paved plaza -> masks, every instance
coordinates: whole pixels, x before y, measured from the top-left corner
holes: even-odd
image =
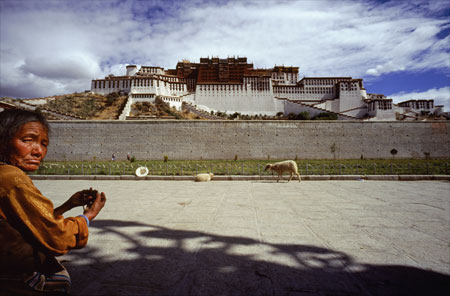
[[[60,180],[34,180],[35,185],[58,206],[75,191],[91,187],[105,192],[108,200],[104,209],[91,224],[88,246],[60,257],[72,276],[72,295],[448,295],[450,284],[450,181],[295,181],[277,183],[271,180],[194,182],[190,181]],[[78,207],[67,214],[72,215],[82,214]]]

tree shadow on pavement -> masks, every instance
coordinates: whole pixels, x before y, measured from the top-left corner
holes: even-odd
[[[251,238],[217,235],[196,231],[177,230],[134,222],[114,220],[96,220],[91,227],[98,228],[99,232],[95,234],[102,240],[103,236],[113,236],[115,240],[105,241],[100,250],[97,246],[88,246],[81,250],[71,252],[70,261],[65,263],[72,277],[72,295],[445,295],[450,291],[450,276],[407,266],[381,265],[372,265],[355,262],[349,254],[315,246],[298,244],[278,244],[264,243]],[[119,252],[114,244],[126,246]],[[131,228],[139,232],[130,235]]]

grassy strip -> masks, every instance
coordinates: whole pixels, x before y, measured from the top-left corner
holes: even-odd
[[[45,162],[35,174],[42,175],[134,175],[136,169],[140,166],[147,166],[150,175],[194,175],[198,173],[211,172],[217,175],[267,175],[272,173],[263,171],[266,164],[276,162],[281,160],[186,160],[164,160],[149,160],[145,161],[101,161]],[[364,159],[362,160],[298,160],[299,172],[303,175],[450,175],[450,159],[396,159],[370,160]]]

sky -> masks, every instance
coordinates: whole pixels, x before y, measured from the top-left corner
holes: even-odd
[[[397,102],[413,99],[435,99],[435,105],[444,105],[446,112],[450,110],[450,1],[378,0],[342,1],[274,0],[242,1],[210,0],[175,1],[79,0],[73,1],[23,0],[0,0],[0,97],[32,98],[79,92],[90,89],[91,80],[105,77],[110,74],[125,75],[127,64],[154,66],[174,69],[179,61],[199,62],[201,57],[245,57],[257,68],[271,68],[276,65],[299,66],[299,78],[306,77],[349,76],[363,79],[367,93],[383,94]]]

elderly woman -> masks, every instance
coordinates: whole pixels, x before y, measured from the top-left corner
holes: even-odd
[[[25,173],[36,171],[46,154],[49,143],[49,125],[42,115],[34,112],[19,110],[6,110],[0,113],[0,291],[8,291],[12,294],[37,293],[57,292],[68,293],[70,288],[70,277],[66,270],[55,257],[65,254],[72,249],[82,248],[87,244],[89,222],[94,219],[104,206],[106,201],[105,194],[92,189],[79,191],[74,194],[60,207],[54,208],[52,202],[44,196],[34,185],[32,181]],[[77,206],[85,206],[84,214],[76,217],[63,218],[63,213]]]

